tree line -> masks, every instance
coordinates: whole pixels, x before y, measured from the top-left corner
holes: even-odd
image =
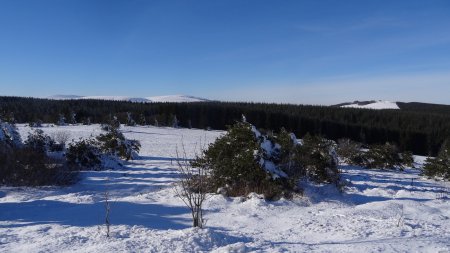
[[[175,118],[178,126],[183,127],[224,130],[230,125],[241,119],[242,114],[246,115],[247,120],[259,128],[268,131],[279,131],[282,127],[300,137],[304,136],[308,133],[314,135],[320,135],[327,139],[337,140],[341,138],[347,138],[367,144],[383,144],[387,142],[395,143],[401,151],[409,151],[419,155],[436,155],[445,140],[450,137],[450,106],[415,103],[399,103],[401,110],[372,110],[323,106],[280,104],[229,102],[164,103],[140,103],[120,101],[92,100],[57,100],[17,97],[0,97],[0,112],[4,118],[11,118],[18,123],[30,123],[38,121],[49,123],[57,123],[63,116],[78,123],[100,123],[109,122],[114,116],[122,123],[128,122],[130,115],[137,124],[148,124],[162,126],[173,126]]]

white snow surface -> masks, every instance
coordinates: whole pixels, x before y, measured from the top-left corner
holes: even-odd
[[[89,96],[67,95],[55,95],[47,98],[58,100],[84,99],[108,100],[119,101],[139,102],[143,103],[158,102],[204,102],[209,100],[202,98],[184,95],[171,95],[163,96],[141,97],[115,96]]]
[[[446,252],[450,251],[450,183],[423,179],[414,168],[403,171],[369,170],[343,165],[343,179],[349,183],[344,193],[339,193],[332,185],[316,185],[304,183],[306,189],[303,196],[296,196],[293,200],[265,201],[254,194],[247,198],[226,198],[219,194],[210,196],[205,205],[206,229],[191,229],[190,213],[173,191],[172,185],[179,175],[176,169],[176,151],[183,143],[188,157],[192,158],[199,147],[211,142],[223,133],[214,131],[148,127],[123,127],[126,137],[140,140],[142,144],[140,158],[129,162],[120,170],[82,172],[80,181],[74,186],[29,188],[25,187],[0,187],[0,252]],[[42,127],[45,132],[50,134],[66,130],[74,139],[100,134],[99,125],[81,126]],[[104,195],[107,190],[111,197],[111,238],[105,238],[104,215]],[[24,140],[30,128],[20,125],[19,130]],[[421,163],[425,158],[418,157],[417,162]]]
[[[346,108],[355,108],[370,109],[374,109],[378,110],[383,109],[400,109],[397,104],[396,102],[386,101],[381,100],[365,105],[358,105],[357,103],[346,105],[341,106],[341,107]]]

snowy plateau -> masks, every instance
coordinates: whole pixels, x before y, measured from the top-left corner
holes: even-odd
[[[124,101],[130,102],[149,103],[159,103],[170,102],[174,103],[193,102],[206,102],[210,100],[202,98],[192,96],[182,95],[169,95],[163,96],[143,97],[139,97],[117,96],[89,96],[67,95],[55,95],[48,97],[49,99],[60,100],[69,100],[88,99],[101,100]]]
[[[346,108],[351,108],[370,109],[380,110],[385,109],[400,109],[396,102],[395,102],[379,100],[377,101],[372,101],[364,103],[357,103],[359,102],[349,103],[341,106],[339,107]]]
[[[176,165],[176,151],[184,145],[188,157],[194,157],[201,143],[206,144],[212,142],[224,132],[217,131],[148,127],[122,127],[125,137],[139,140],[142,145],[139,159],[125,162],[123,168],[114,170],[82,172],[80,181],[74,185],[66,187],[42,187],[36,188],[0,187],[0,252],[450,252],[450,183],[426,179],[420,176],[418,169],[408,168],[402,171],[371,170],[348,166],[342,166],[343,179],[348,183],[343,193],[338,192],[333,186],[306,184],[304,196],[297,196],[292,200],[266,201],[253,194],[246,198],[228,198],[218,194],[210,196],[205,205],[206,229],[191,229],[190,213],[174,192],[173,185],[179,177]],[[51,127],[45,124],[42,130],[48,134],[64,131],[69,133],[73,140],[101,134],[100,125]],[[106,238],[103,224],[105,218],[104,193],[109,191],[111,204],[111,238]],[[30,128],[24,125],[18,125],[22,138],[26,138]],[[425,157],[415,157],[417,167],[421,166]]]

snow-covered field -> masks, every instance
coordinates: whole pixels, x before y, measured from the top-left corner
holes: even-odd
[[[450,183],[422,179],[416,170],[408,169],[404,172],[366,170],[354,167],[343,167],[344,178],[350,182],[342,195],[330,186],[308,186],[303,197],[297,197],[291,201],[285,200],[267,202],[254,196],[249,198],[226,198],[220,195],[211,196],[206,204],[206,229],[191,229],[190,212],[175,195],[171,186],[178,178],[175,162],[177,149],[184,143],[188,156],[192,157],[199,147],[214,140],[223,133],[212,131],[147,127],[124,127],[126,137],[140,140],[142,145],[140,159],[128,162],[121,170],[93,172],[83,172],[81,182],[69,187],[16,188],[0,187],[0,252],[197,252],[201,251],[230,252],[450,252]],[[73,139],[100,134],[99,125],[87,126],[43,127],[44,131],[50,134],[62,131],[68,131]],[[109,192],[111,196],[111,238],[105,238],[104,215],[104,192]],[[19,126],[23,138],[30,128]],[[419,156],[418,162],[424,161]]]
[[[386,109],[400,109],[396,102],[395,102],[379,100],[377,101],[373,101],[375,102],[363,105],[360,105],[357,103],[350,104],[341,106],[341,107],[346,108],[352,108],[371,109],[379,110]]]

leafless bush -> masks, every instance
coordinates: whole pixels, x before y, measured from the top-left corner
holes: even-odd
[[[397,223],[397,227],[401,227],[399,226],[404,224],[404,207],[402,204],[400,207],[400,211]]]
[[[70,133],[66,131],[60,131],[52,134],[52,139],[63,147],[65,147],[67,142],[69,141],[70,137]]]
[[[104,195],[105,213],[105,219],[106,233],[106,237],[110,238],[110,224],[111,226],[110,219],[110,213],[111,207],[109,199],[109,193],[107,190]]]
[[[177,168],[181,175],[180,180],[176,184],[174,189],[178,197],[183,201],[186,206],[190,209],[193,221],[193,227],[197,227],[202,228],[205,223],[203,217],[203,204],[206,199],[208,195],[208,169],[204,167],[195,167],[191,166],[186,154],[185,149],[183,144],[182,146],[183,152],[181,158],[177,149]]]

